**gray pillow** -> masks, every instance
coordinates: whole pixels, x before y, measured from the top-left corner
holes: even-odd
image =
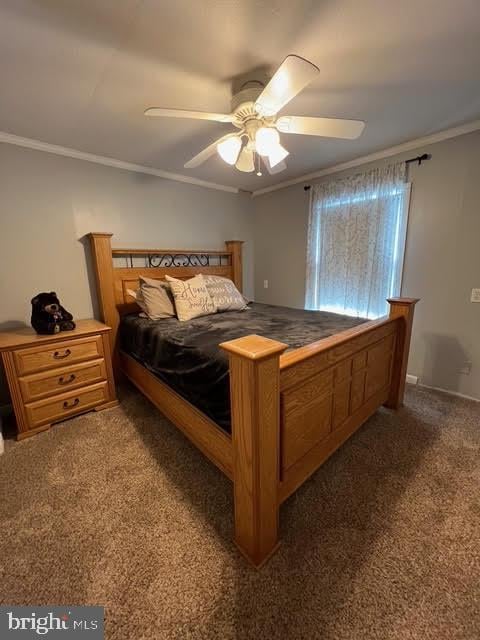
[[[247,301],[238,290],[232,280],[224,277],[212,275],[202,275],[209,293],[219,312],[230,311],[237,311],[247,308]]]
[[[140,288],[135,292],[128,292],[136,298],[137,303],[145,314],[152,320],[156,320],[168,318],[176,316],[173,297],[168,284],[163,281],[140,276]]]

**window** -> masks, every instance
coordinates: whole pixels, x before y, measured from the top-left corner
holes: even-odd
[[[405,163],[399,163],[337,181],[319,184],[312,188],[308,234],[306,308],[368,318],[376,318],[386,314],[388,309],[386,298],[400,294],[407,226],[410,185],[405,182]]]

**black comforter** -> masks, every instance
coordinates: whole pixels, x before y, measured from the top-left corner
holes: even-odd
[[[181,395],[207,415],[226,431],[230,431],[230,416],[228,358],[224,351],[218,347],[219,343],[252,334],[256,334],[286,343],[291,350],[365,322],[363,319],[322,312],[301,310],[255,303],[251,303],[248,309],[240,312],[228,312],[205,316],[186,322],[180,322],[176,318],[152,321],[134,314],[124,316],[120,325],[120,342],[122,350],[132,356]]]

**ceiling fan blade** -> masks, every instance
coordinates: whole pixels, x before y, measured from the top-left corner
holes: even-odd
[[[282,161],[278,163],[273,167],[271,167],[268,156],[264,156],[266,157],[262,157],[262,160],[269,173],[269,174],[274,175],[283,171],[287,168],[286,162],[282,160]]]
[[[233,117],[232,114],[223,114],[210,112],[194,111],[153,107],[148,109],[144,113],[145,116],[183,118],[207,120],[219,122],[224,122],[228,123],[233,121]]]
[[[329,118],[313,117],[288,116],[282,116],[277,120],[275,125],[277,129],[283,133],[288,133],[328,137],[350,139],[355,139],[359,137],[363,131],[366,124],[362,121]]]
[[[184,164],[184,168],[190,169],[198,166],[204,163],[208,159],[216,153],[217,149],[217,145],[223,141],[233,136],[238,135],[234,133],[230,133],[222,137],[214,142],[208,146],[186,163]]]
[[[294,55],[289,55],[284,60],[258,98],[256,102],[255,106],[259,114],[265,116],[273,116],[315,78],[320,71],[315,65],[301,57]]]

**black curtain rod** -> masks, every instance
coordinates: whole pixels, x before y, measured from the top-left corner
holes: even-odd
[[[431,154],[424,153],[424,154],[406,160],[404,164],[409,165],[410,163],[417,162],[419,166],[423,163],[421,162],[431,159]],[[312,185],[304,185],[304,190],[306,191],[310,190],[311,186]]]
[[[431,159],[431,154],[430,154],[425,153],[421,155],[416,157],[411,158],[405,161],[405,164],[409,164],[413,162],[418,162],[418,165],[421,165],[423,161],[425,161]]]

